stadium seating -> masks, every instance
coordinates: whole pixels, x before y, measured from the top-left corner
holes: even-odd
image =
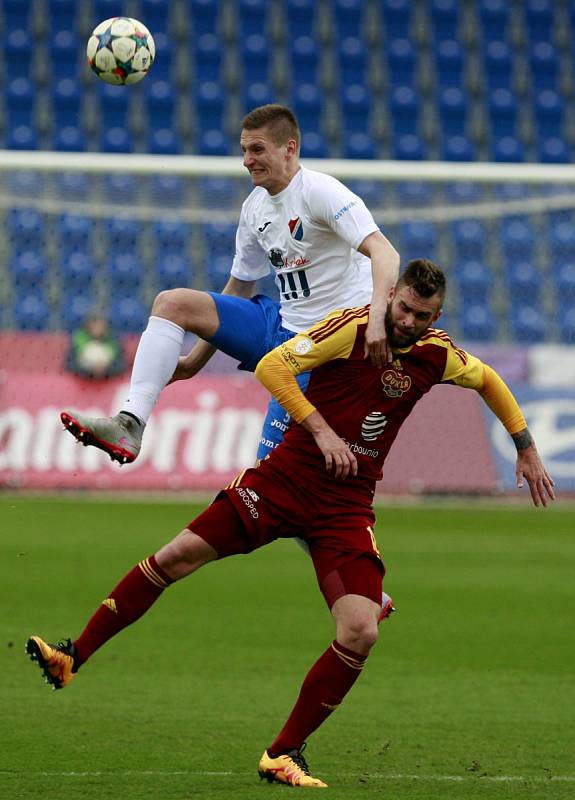
[[[139,334],[146,327],[149,315],[149,307],[141,300],[135,296],[126,296],[112,299],[110,306],[110,319],[113,321],[114,327],[119,333],[126,333]]]
[[[511,311],[512,329],[516,340],[521,343],[528,344],[538,344],[545,341],[547,327],[545,317],[541,310],[532,303],[524,303],[518,304],[514,302],[511,306]]]
[[[575,60],[569,40],[575,28],[575,4],[567,0],[474,0],[468,4],[450,0],[331,0],[322,4],[312,0],[137,0],[125,11],[143,20],[155,36],[157,55],[149,79],[128,90],[98,82],[85,67],[85,39],[95,22],[119,14],[117,0],[95,0],[85,5],[68,0],[0,0],[2,32],[0,86],[4,112],[0,136],[7,149],[203,155],[239,155],[238,126],[244,113],[269,101],[292,105],[301,122],[303,158],[325,158],[471,161],[573,163],[575,137],[572,108]],[[450,267],[463,308],[451,316],[455,332],[491,340],[506,336],[529,344],[538,335],[574,339],[561,314],[541,331],[554,299],[572,309],[571,264],[575,263],[574,221],[571,209],[518,214],[453,221],[453,207],[463,204],[521,201],[542,196],[539,187],[510,183],[495,188],[477,183],[374,182],[349,181],[372,208],[416,209],[451,206],[445,223],[412,222],[412,229],[381,225],[403,256],[433,255]],[[117,228],[80,214],[46,214],[16,206],[2,215],[6,239],[5,286],[21,292],[3,316],[3,323],[59,327],[48,300],[65,315],[64,296],[84,297],[62,323],[68,328],[86,303],[109,293],[108,276],[115,250],[138,259],[118,267],[123,293],[132,296],[136,316],[150,292],[192,279],[200,288],[225,284],[234,248],[235,223],[197,224],[128,221],[118,220]],[[11,197],[110,205],[114,209],[126,208],[126,198],[138,197],[158,208],[203,208],[236,213],[252,182],[220,177],[190,178],[164,174],[136,179],[114,173],[101,178],[79,173],[42,175],[22,171],[7,174],[6,187]],[[511,297],[516,298],[522,312],[511,316]]]

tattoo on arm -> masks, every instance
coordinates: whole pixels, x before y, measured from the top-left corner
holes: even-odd
[[[517,433],[511,435],[514,442],[516,448],[518,452],[528,448],[533,445],[533,440],[529,431],[527,427],[521,431]]]

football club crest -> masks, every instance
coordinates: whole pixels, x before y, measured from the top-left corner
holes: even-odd
[[[383,390],[388,397],[400,397],[410,389],[412,381],[410,376],[402,373],[392,368],[387,368],[382,374],[381,379]]]
[[[301,241],[303,237],[303,226],[300,217],[293,219],[288,222],[291,237],[297,241]]]

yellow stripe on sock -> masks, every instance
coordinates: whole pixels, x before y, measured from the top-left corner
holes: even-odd
[[[331,646],[334,651],[339,658],[348,666],[359,671],[362,670],[365,663],[365,660],[356,659],[341,652],[337,649],[332,642]]]
[[[149,559],[146,559],[141,562],[138,565],[146,577],[154,584],[160,588],[166,588],[169,584],[155,572],[149,563]]]
[[[118,612],[115,600],[112,598],[107,598],[101,603],[104,605],[110,610],[114,613],[118,614]]]

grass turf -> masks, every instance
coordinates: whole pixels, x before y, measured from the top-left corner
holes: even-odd
[[[214,564],[166,592],[145,618],[102,648],[67,690],[54,692],[41,682],[40,670],[23,656],[25,639],[34,632],[50,640],[77,635],[94,609],[127,570],[178,532],[199,508],[180,504],[100,502],[85,498],[56,499],[0,496],[1,618],[0,797],[66,800],[224,798],[273,798],[295,790],[258,781],[257,760],[286,718],[305,672],[332,639],[333,630],[306,556],[290,542],[279,542],[255,554]],[[327,780],[332,798],[442,799],[567,798],[575,793],[574,646],[573,642],[575,514],[571,508],[437,506],[380,509],[377,535],[388,569],[387,587],[400,611],[388,622],[360,680],[343,705],[310,740],[308,754],[313,773]]]

